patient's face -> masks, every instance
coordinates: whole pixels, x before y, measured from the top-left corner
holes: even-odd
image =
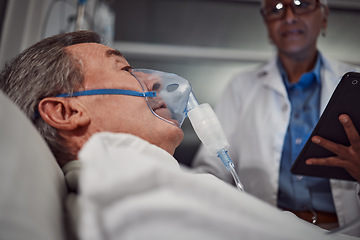
[[[125,95],[98,95],[94,96],[88,96],[76,97],[86,108],[91,120],[88,130],[90,134],[101,131],[130,133],[140,137],[162,148],[172,154],[183,139],[183,133],[181,129],[156,117],[150,110],[147,105],[145,98]],[[84,90],[106,88],[114,88],[138,91],[142,92],[142,88],[136,79],[130,73],[128,68],[129,64],[125,59],[112,49],[103,45],[94,43],[84,43],[67,47],[67,50],[79,59],[80,59],[85,80],[84,83]]]

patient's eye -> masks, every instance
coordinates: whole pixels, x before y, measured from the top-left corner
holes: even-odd
[[[132,68],[131,66],[126,66],[124,67],[123,67],[120,69],[126,71],[130,73]]]

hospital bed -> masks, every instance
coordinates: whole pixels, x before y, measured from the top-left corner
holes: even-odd
[[[66,187],[63,174],[54,157],[43,139],[32,124],[14,103],[13,103],[0,91],[0,239],[7,240],[61,240],[68,239],[65,221],[65,215],[64,200],[66,192]]]
[[[65,221],[65,199],[67,192],[64,176],[54,157],[43,139],[32,124],[14,103],[0,91],[0,240],[71,240],[72,234],[69,234],[71,225]],[[266,222],[268,218],[280,213],[259,203],[256,208],[266,209],[250,215],[253,222]],[[252,205],[253,199],[247,195],[242,201],[237,201],[237,210],[245,214]],[[251,218],[246,217],[246,221],[238,226],[243,235]],[[208,227],[213,225],[203,225],[205,233],[209,231]],[[339,236],[343,239],[356,239],[349,236]],[[163,234],[163,225],[156,229]],[[247,232],[254,237],[259,232]],[[273,222],[281,221],[281,217],[274,218]],[[299,230],[306,223],[300,223]],[[259,218],[259,214],[264,215],[263,219]],[[292,224],[289,229],[296,226]],[[233,232],[238,232],[235,227]],[[275,231],[273,236],[278,236]],[[325,239],[327,235],[322,235]]]

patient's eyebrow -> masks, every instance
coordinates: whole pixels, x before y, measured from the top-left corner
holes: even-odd
[[[109,57],[116,55],[115,56],[123,57],[123,54],[118,50],[112,49],[110,49],[106,51],[106,56]]]

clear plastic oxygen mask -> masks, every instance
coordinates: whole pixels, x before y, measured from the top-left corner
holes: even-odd
[[[144,96],[150,109],[154,115],[165,121],[180,127],[187,115],[197,135],[208,151],[213,155],[219,157],[232,176],[238,189],[244,191],[243,187],[235,170],[234,165],[228,153],[229,144],[227,140],[221,125],[215,113],[208,103],[199,104],[192,91],[192,87],[187,80],[175,74],[146,69],[132,69],[132,73],[142,86],[144,90]],[[146,92],[145,89],[147,89],[152,92]]]

